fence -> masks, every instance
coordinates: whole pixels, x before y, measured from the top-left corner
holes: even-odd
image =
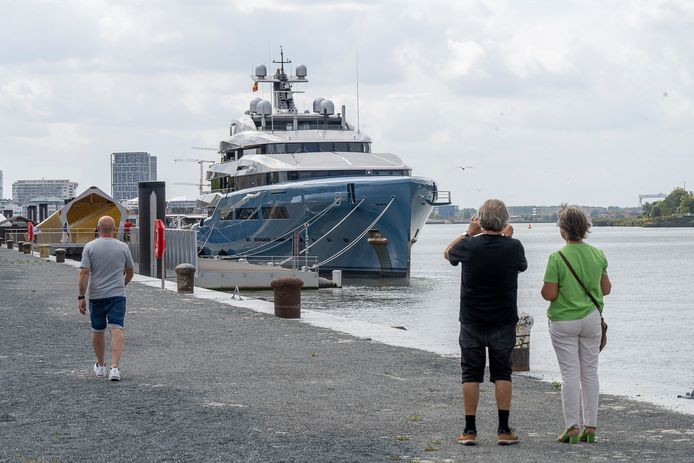
[[[66,233],[60,228],[52,228],[34,227],[34,242],[37,244],[48,244],[55,246],[83,245],[99,236],[96,229],[92,228],[82,228],[70,227]],[[5,240],[11,239],[16,242],[27,240],[27,234],[28,230],[25,226],[24,228],[12,228],[4,231]],[[121,232],[117,232],[114,237],[118,238]]]
[[[197,266],[197,230],[177,229],[173,229],[167,228],[165,232],[166,247],[165,248],[165,255],[166,277],[175,276],[175,267],[182,263],[189,263]],[[132,227],[129,237],[125,236],[125,240],[129,247],[135,263],[139,266],[139,229],[136,227]],[[152,258],[153,267],[156,267],[156,259]],[[156,270],[152,269],[151,274],[156,274]]]

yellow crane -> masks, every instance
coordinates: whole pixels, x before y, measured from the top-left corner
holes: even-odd
[[[199,185],[199,192],[202,196],[204,187],[204,175],[203,177],[204,165],[205,163],[214,164],[216,161],[212,161],[203,159],[174,159],[174,162],[195,162],[199,164],[200,173],[199,182],[198,187]]]

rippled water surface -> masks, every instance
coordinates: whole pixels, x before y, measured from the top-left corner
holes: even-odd
[[[613,284],[612,294],[606,297],[605,318],[609,325],[609,343],[601,358],[600,374],[603,392],[632,396],[694,413],[694,400],[677,399],[676,395],[694,389],[694,329],[694,228],[616,228],[593,228],[588,241],[604,250],[609,262],[608,271]],[[346,286],[340,289],[322,289],[318,291],[304,291],[302,295],[304,308],[391,326],[403,326],[418,335],[420,347],[447,355],[458,355],[458,320],[460,268],[451,266],[442,256],[443,249],[454,237],[466,229],[466,225],[426,225],[413,249],[411,282],[408,287]],[[515,224],[516,236],[524,245],[529,266],[519,279],[519,310],[531,314],[535,319],[531,340],[531,371],[548,379],[558,378],[558,369],[547,331],[546,303],[539,295],[548,255],[563,245],[557,228],[550,224],[535,224],[531,230],[526,224]]]

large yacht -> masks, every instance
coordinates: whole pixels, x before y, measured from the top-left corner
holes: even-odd
[[[258,65],[252,78],[254,92],[264,83],[271,87],[273,102],[259,98],[253,99],[244,115],[231,123],[229,138],[220,142],[221,161],[210,166],[207,175],[213,190],[223,193],[213,212],[199,227],[198,244],[200,255],[242,259],[259,258],[287,263],[283,256],[294,256],[325,273],[340,268],[344,276],[409,278],[411,249],[435,204],[450,204],[449,192],[438,192],[434,180],[411,176],[411,169],[396,154],[371,152],[371,139],[346,120],[344,105],[336,114],[334,102],[316,97],[311,110],[300,112],[295,104],[293,86],[308,82],[306,65],[296,66],[292,76],[284,68],[290,63],[281,52],[276,73],[268,77],[266,65]]]

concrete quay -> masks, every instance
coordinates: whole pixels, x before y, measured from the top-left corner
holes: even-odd
[[[694,417],[614,396],[601,396],[598,444],[560,444],[553,440],[562,428],[560,394],[551,384],[515,375],[511,424],[520,432],[521,444],[505,447],[495,445],[496,416],[491,385],[484,382],[478,419],[479,447],[462,447],[455,441],[463,426],[459,361],[418,350],[392,346],[307,324],[305,320],[287,320],[221,302],[162,290],[142,279],[129,285],[126,324],[126,347],[121,366],[123,380],[116,384],[94,377],[88,318],[77,313],[77,272],[76,268],[2,248],[0,256],[0,462],[426,462],[498,461],[509,462],[567,461],[692,461],[694,450]]]

